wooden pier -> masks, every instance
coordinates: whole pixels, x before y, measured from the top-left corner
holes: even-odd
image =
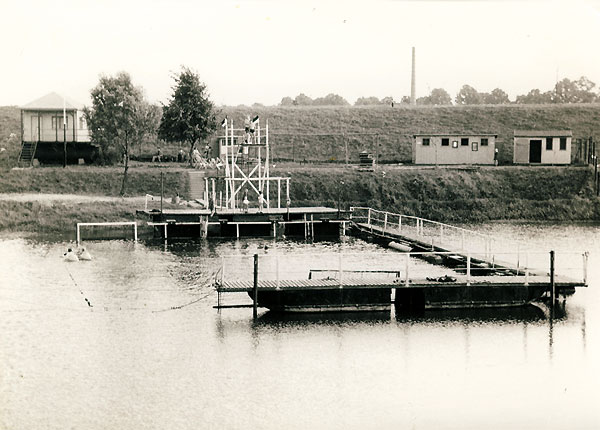
[[[148,224],[154,227],[155,236],[165,239],[169,238],[244,237],[272,237],[291,236],[309,238],[329,237],[343,235],[350,223],[350,212],[326,207],[293,207],[291,208],[271,208],[260,210],[256,208],[250,208],[246,211],[241,209],[219,208],[215,210],[203,209],[190,209],[138,210],[136,214],[146,216],[149,220]]]

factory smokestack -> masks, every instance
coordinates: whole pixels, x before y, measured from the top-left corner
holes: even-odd
[[[416,105],[416,91],[415,87],[416,83],[416,73],[415,66],[416,68],[415,59],[415,47],[412,47],[412,64],[411,85],[411,96],[410,101],[411,105]]]

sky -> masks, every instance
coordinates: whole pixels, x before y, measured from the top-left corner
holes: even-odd
[[[147,98],[153,103],[167,103],[172,92],[173,76],[185,65],[196,72],[207,86],[211,99],[219,105],[278,104],[284,96],[294,97],[302,93],[314,98],[336,92],[352,103],[359,97],[392,97],[397,100],[410,93],[411,65],[411,48],[416,47],[416,91],[418,97],[428,95],[433,88],[444,88],[454,97],[463,84],[469,84],[484,93],[499,87],[506,91],[511,99],[532,89],[551,90],[558,79],[586,77],[600,85],[600,0],[543,1],[286,1],[111,0],[101,1],[74,0],[29,1],[0,0],[0,53],[3,60],[0,69],[0,105],[23,105],[55,90],[84,104],[90,104],[89,94],[101,75],[112,75],[120,71],[127,71],[135,84],[143,87]]]

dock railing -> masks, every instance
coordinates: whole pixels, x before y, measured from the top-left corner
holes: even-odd
[[[473,260],[469,254],[463,259],[458,258],[452,251],[412,252],[398,252],[389,250],[375,253],[368,252],[354,253],[279,253],[221,256],[221,267],[215,275],[215,285],[218,289],[226,285],[246,285],[252,278],[256,268],[258,280],[262,282],[267,281],[272,288],[279,289],[289,286],[289,281],[314,279],[335,280],[341,289],[350,282],[362,279],[369,280],[397,279],[393,282],[401,286],[409,287],[414,280],[443,278],[449,276],[469,285],[476,282],[519,282],[525,285],[540,279],[548,279],[554,269],[557,282],[577,283],[579,285],[587,285],[588,253],[566,252],[554,253],[555,257],[551,264],[550,253],[540,252],[527,254],[531,257],[517,272],[513,271],[496,270],[488,264],[482,264],[480,260]],[[450,258],[455,263],[454,267],[442,266],[440,260]],[[514,253],[499,253],[503,258],[510,259]],[[255,257],[259,263],[255,267]]]
[[[458,252],[463,254],[470,253],[473,258],[477,258],[492,262],[504,263],[519,268],[527,264],[528,243],[515,240],[500,240],[490,235],[464,228],[420,217],[400,214],[363,207],[351,207],[351,221],[368,229],[372,232],[393,240],[393,235],[400,235],[428,246],[433,250],[440,248],[449,251]],[[510,261],[502,260],[510,256]]]

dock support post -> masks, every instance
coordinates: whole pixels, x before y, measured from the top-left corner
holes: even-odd
[[[468,287],[470,285],[471,271],[471,259],[470,252],[467,253],[467,257],[466,276],[467,276],[466,283]]]
[[[399,222],[398,229],[400,233],[402,230],[402,215],[399,215]]]
[[[528,265],[529,253],[526,253],[525,256],[525,285],[528,286],[529,284],[529,272]]]
[[[342,288],[342,273],[343,275],[342,266],[342,255],[343,254],[339,253],[338,258],[338,269],[339,275],[338,273],[339,284],[339,288]]]
[[[279,290],[280,290],[280,286],[279,267],[279,256],[277,253],[275,257],[276,271],[276,289]]]
[[[405,253],[405,287],[409,288],[409,263],[410,253]]]
[[[554,275],[555,265],[555,251],[551,249],[550,254],[550,286],[551,292],[550,290],[552,304],[554,304],[555,298],[556,300],[555,283]]]
[[[160,207],[161,217],[162,219],[163,207],[163,203],[164,185],[163,176],[163,172],[161,171],[160,179],[161,187],[161,194]]]
[[[253,318],[256,322],[257,316],[257,301],[258,279],[258,254],[254,254],[254,270],[253,291]]]
[[[371,227],[371,208],[368,208],[367,221],[368,226]]]
[[[77,244],[79,247],[80,241],[80,225],[81,224],[77,223],[76,230],[76,238]]]
[[[588,253],[587,251],[582,254],[583,258],[583,282],[587,287],[587,281],[588,263],[589,251]]]
[[[137,222],[135,222],[133,226],[134,228],[134,240],[137,244],[138,239],[137,228]]]
[[[388,217],[388,212],[385,212],[384,217],[384,222],[383,231],[384,237],[386,232],[387,227]]]
[[[239,223],[236,223],[236,237],[238,240],[240,236],[239,227]]]

